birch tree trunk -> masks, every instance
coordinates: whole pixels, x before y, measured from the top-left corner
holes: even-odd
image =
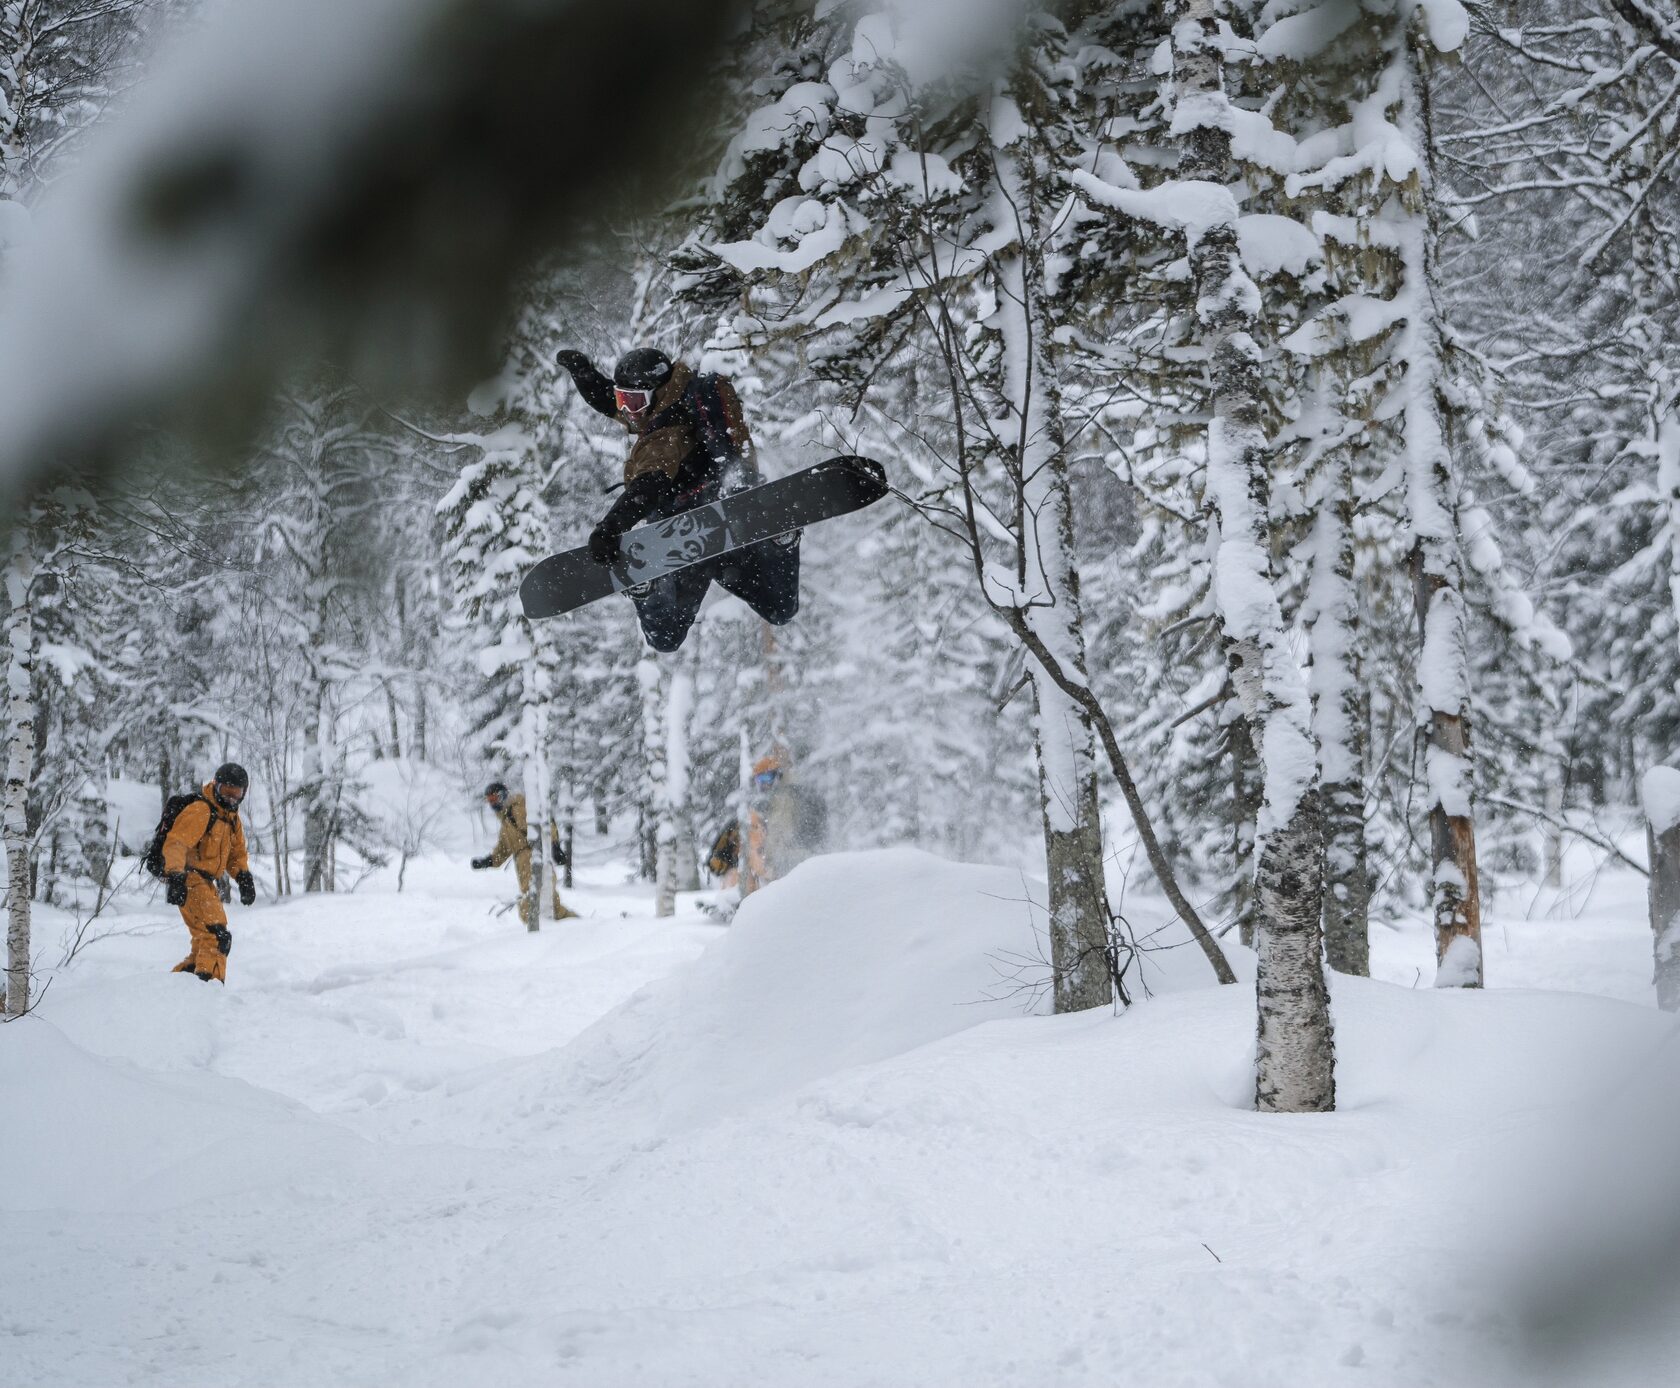
[[[739,733],[737,790],[735,807],[737,835],[737,873],[740,895],[743,900],[761,885],[752,870],[749,848],[752,824],[752,769],[753,761],[750,730],[743,724]]]
[[[526,834],[530,849],[530,876],[521,909],[529,933],[539,932],[545,913],[552,919],[552,889],[548,886],[549,856],[549,817],[551,810],[549,714],[552,685],[550,665],[551,650],[540,630],[525,622],[532,649],[522,686],[525,705],[523,719],[526,742],[525,770]]]
[[[1409,215],[1398,227],[1402,284],[1399,297],[1407,311],[1397,351],[1406,368],[1404,412],[1407,516],[1414,541],[1409,560],[1419,633],[1419,724],[1423,735],[1432,867],[1432,914],[1437,942],[1437,987],[1481,987],[1484,980],[1477,859],[1473,819],[1468,640],[1456,506],[1457,476],[1448,434],[1449,415],[1439,309],[1435,297],[1436,233],[1433,201],[1427,77],[1415,35],[1409,35],[1402,64],[1398,128],[1423,160],[1417,177],[1399,193]]]
[[[1257,753],[1246,717],[1240,714],[1228,724],[1226,731],[1232,778],[1231,813],[1232,817],[1233,915],[1237,922],[1240,943],[1249,948],[1255,947],[1254,855],[1256,829],[1263,798],[1263,787]]]
[[[1015,436],[1012,449],[1019,490],[1017,587],[1027,598],[1023,618],[1064,670],[1083,683],[1088,676],[1065,448],[1065,430],[1044,285],[1043,232],[1037,214],[1046,194],[1032,185],[1033,165],[1011,148],[996,153],[1000,195],[1021,223],[1019,246],[999,262],[999,327],[1003,342],[1005,395]],[[1033,661],[1030,665],[1035,714],[1034,739],[1046,851],[1050,948],[1055,1012],[1064,1013],[1111,1004],[1114,994],[1097,778],[1096,737],[1090,715]]]
[[[676,891],[691,891],[699,889],[697,854],[695,848],[693,793],[691,770],[691,733],[700,645],[698,623],[669,679],[666,704],[666,816],[672,828],[671,883],[673,898]]]
[[[304,800],[304,875],[306,892],[330,891],[329,847],[332,813],[327,784],[331,750],[329,693],[325,676],[317,672],[306,726],[303,770]]]
[[[1353,584],[1354,554],[1352,522],[1354,506],[1351,456],[1345,447],[1338,450],[1331,495],[1321,503],[1315,529],[1311,588],[1306,615],[1311,623],[1313,722],[1325,815],[1325,887],[1323,928],[1327,961],[1337,972],[1369,976],[1369,886],[1366,848],[1363,739],[1368,720],[1359,668],[1357,599]]]
[[[34,44],[32,4],[0,4],[0,201],[18,200],[25,178],[25,163],[28,152],[25,142],[24,120],[31,106],[31,88],[34,78],[31,68]]]
[[[670,917],[675,909],[675,875],[676,824],[671,807],[670,745],[669,726],[672,675],[651,654],[645,652],[636,669],[642,698],[643,744],[647,778],[647,802],[653,817],[654,879],[656,886],[656,917]]]
[[[1208,492],[1219,522],[1214,589],[1231,677],[1260,756],[1265,793],[1256,832],[1257,1045],[1256,1106],[1263,1111],[1308,1112],[1334,1109],[1334,1044],[1319,942],[1323,896],[1323,829],[1308,690],[1291,651],[1271,571],[1267,448],[1260,417],[1259,349],[1250,335],[1259,307],[1259,293],[1241,266],[1236,239],[1237,204],[1226,189],[1232,177],[1229,104],[1225,98],[1219,12],[1214,0],[1188,0],[1173,31],[1174,127],[1185,132],[1178,178],[1196,185],[1223,214],[1190,239],[1190,260],[1201,335],[1212,361],[1213,417],[1208,429]]]
[[[35,568],[27,526],[14,519],[6,578],[8,609],[6,627],[7,693],[7,756],[3,814],[3,829],[7,861],[8,905],[5,1010],[9,1017],[22,1016],[30,1004],[31,904],[27,805],[36,735],[33,696],[33,620],[32,603]]]
[[[1642,780],[1642,802],[1647,819],[1649,878],[1648,886],[1650,919],[1653,935],[1654,980],[1659,1008],[1680,1013],[1680,772],[1666,766],[1649,769]]]

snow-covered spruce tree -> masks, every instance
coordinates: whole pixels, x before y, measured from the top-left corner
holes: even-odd
[[[558,658],[552,624],[531,623],[522,615],[517,588],[524,571],[554,548],[550,518],[541,494],[546,459],[540,454],[531,424],[517,406],[498,400],[491,425],[478,439],[477,457],[461,467],[455,484],[437,505],[448,535],[450,568],[458,600],[477,652],[478,671],[497,696],[488,708],[492,719],[479,728],[486,752],[521,772],[526,800],[528,836],[535,846],[533,868],[547,860],[550,700]],[[537,929],[545,899],[541,870],[535,872],[529,889],[535,898],[521,903],[530,929]]]
[[[1063,102],[1054,90],[1055,62],[1023,57],[985,100],[915,90],[894,56],[895,32],[888,16],[859,20],[850,49],[830,65],[827,82],[798,81],[746,120],[720,173],[718,227],[734,237],[712,247],[728,264],[775,290],[753,304],[756,321],[735,320],[752,339],[798,335],[826,375],[861,387],[907,335],[917,335],[943,368],[940,386],[960,418],[954,480],[970,507],[999,524],[966,531],[982,592],[1034,650],[1040,795],[1051,890],[1051,961],[1060,1011],[1095,1005],[1112,995],[1091,715],[1052,678],[1046,660],[1070,683],[1085,685],[1083,641],[1054,334],[1060,308],[1043,244],[1060,193],[1046,164],[1054,138],[1035,117],[1050,121]],[[1039,15],[1023,32],[1050,50],[1061,41],[1059,25]],[[954,169],[940,151],[963,149],[964,169]]]
[[[1514,430],[1547,465],[1535,505],[1545,542],[1530,562],[1578,652],[1576,704],[1561,733],[1559,778],[1541,791],[1569,803],[1559,822],[1576,829],[1604,799],[1631,800],[1642,768],[1668,755],[1680,733],[1680,706],[1674,698],[1680,652],[1670,580],[1669,504],[1663,494],[1661,437],[1676,394],[1668,346],[1680,326],[1680,298],[1675,295],[1680,167],[1674,155],[1680,58],[1669,18],[1649,5],[1525,1],[1476,12],[1463,76],[1447,72],[1436,103],[1437,167],[1450,183],[1460,225],[1475,231],[1442,266],[1443,286],[1468,339],[1509,381]]]
[[[303,890],[332,892],[338,888],[338,845],[350,844],[365,864],[383,861],[380,830],[363,805],[365,794],[353,767],[355,727],[351,712],[378,689],[367,655],[373,605],[384,585],[384,569],[394,557],[378,541],[379,529],[371,523],[384,506],[383,480],[391,473],[392,443],[372,405],[352,387],[323,379],[297,383],[281,397],[277,422],[255,474],[259,494],[253,497],[259,557],[268,563],[254,578],[259,601],[268,605],[294,643],[299,660],[297,693],[302,710],[301,763],[290,795],[302,814]]]

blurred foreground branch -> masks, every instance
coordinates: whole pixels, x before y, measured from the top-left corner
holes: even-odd
[[[735,34],[738,5],[669,0],[354,0],[237,0],[161,59],[124,118],[91,142],[88,158],[41,211],[29,243],[10,261],[0,319],[0,512],[16,514],[19,499],[68,467],[97,478],[124,467],[137,428],[160,420],[208,441],[241,441],[281,374],[326,357],[378,389],[416,391],[459,388],[493,372],[501,319],[519,271],[609,197],[656,194],[669,177],[716,62]]]

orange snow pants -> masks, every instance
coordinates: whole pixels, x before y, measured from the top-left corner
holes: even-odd
[[[191,953],[172,971],[196,973],[200,979],[226,981],[227,946],[231,944],[226,913],[215,886],[199,872],[188,871],[188,899],[179,909],[191,936]]]

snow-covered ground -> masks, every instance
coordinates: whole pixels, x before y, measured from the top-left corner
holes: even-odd
[[[598,852],[570,899],[585,915],[529,935],[497,908],[513,882],[432,853],[345,894],[237,910],[228,988],[169,974],[186,934],[161,903],[126,897],[95,929],[115,929],[54,975],[38,1014],[0,1030],[0,1378],[19,1385],[317,1385],[1208,1385],[1644,1383],[1673,1344],[1622,1334],[1619,1360],[1571,1325],[1561,1342],[1532,1339],[1522,1317],[1558,1287],[1531,1277],[1536,1262],[1591,1269],[1600,1290],[1622,1275],[1629,1207],[1660,1233],[1672,1217],[1673,1131],[1639,1126],[1651,1087],[1675,1097],[1671,1022],[1652,1007],[1640,880],[1615,876],[1489,922],[1487,994],[1432,993],[1428,939],[1416,926],[1376,931],[1377,980],[1336,980],[1340,1111],[1327,1117],[1263,1117],[1251,1112],[1252,993],[1207,986],[1192,950],[1150,955],[1153,996],[1124,1015],[1032,1016],[1014,977],[1038,950],[1032,893],[1019,875],[898,851],[819,858],[754,900],[727,929],[686,900],[676,919],[653,920],[650,895]],[[1585,1163],[1594,1181],[1570,1183],[1571,1223],[1555,1223],[1557,1183]],[[65,918],[44,912],[45,960]]]

